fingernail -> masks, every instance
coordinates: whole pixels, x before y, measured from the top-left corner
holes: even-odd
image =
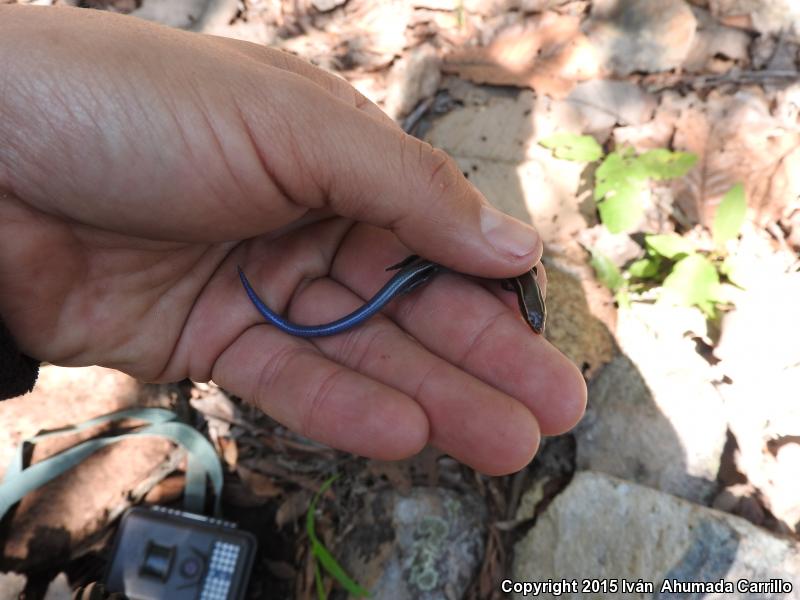
[[[524,257],[535,251],[539,243],[538,234],[534,228],[501,212],[488,204],[484,204],[481,208],[481,226],[482,232],[489,243],[499,252],[505,254],[510,254],[516,257]]]

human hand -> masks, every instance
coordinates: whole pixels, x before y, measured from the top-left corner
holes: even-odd
[[[495,475],[521,469],[534,455],[541,435],[569,430],[583,413],[586,390],[579,370],[520,319],[514,298],[457,275],[442,275],[422,289],[392,303],[384,314],[345,334],[310,341],[291,337],[264,323],[241,288],[235,269],[239,263],[268,305],[299,323],[330,322],[361,304],[389,278],[383,269],[413,252],[458,271],[491,278],[515,276],[538,262],[543,248],[533,229],[494,211],[445,154],[403,133],[379,109],[341,80],[284,53],[237,41],[176,31],[119,15],[76,9],[0,6],[0,54],[15,57],[0,66],[0,312],[24,353],[59,365],[107,365],[148,381],[213,380],[296,431],[337,448],[384,460],[407,457],[429,443],[483,472]]]

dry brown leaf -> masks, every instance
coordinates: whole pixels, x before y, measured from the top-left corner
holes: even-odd
[[[143,500],[149,504],[167,504],[172,502],[179,498],[183,493],[185,482],[185,473],[175,473],[162,480],[149,491]]]
[[[478,598],[488,598],[499,588],[498,584],[502,575],[502,570],[505,563],[505,559],[504,546],[499,531],[494,527],[489,527],[487,539],[486,549],[478,578]]]
[[[675,129],[675,124],[685,103],[683,97],[673,91],[667,91],[661,95],[660,103],[652,119],[646,123],[615,128],[613,132],[614,143],[616,147],[631,146],[639,153],[658,148],[669,148]]]
[[[293,473],[287,469],[278,465],[267,456],[262,458],[252,458],[242,462],[237,466],[244,466],[249,469],[254,470],[266,475],[270,475],[276,478],[285,480],[293,483],[310,491],[315,492],[319,487],[319,483],[313,479],[309,477]]]
[[[720,24],[705,11],[698,9],[693,11],[698,23],[698,28],[695,34],[693,43],[688,55],[684,61],[682,67],[685,71],[700,72],[712,70],[715,63],[721,57],[726,57],[725,66],[726,72],[730,67],[730,63],[734,61],[744,65],[749,61],[748,50],[751,42],[750,36],[739,28],[729,27]]]
[[[567,0],[461,0],[464,10],[481,15],[485,17],[512,11],[519,11],[529,13],[536,12],[540,12],[567,2]]]
[[[304,546],[301,560],[296,560],[297,564],[302,564],[302,568],[298,573],[296,580],[295,591],[295,597],[299,600],[314,600],[318,598],[315,588],[314,567],[316,560],[310,551],[306,551]]]
[[[529,19],[522,26],[513,26],[504,30],[486,47],[465,48],[454,51],[444,61],[443,70],[478,83],[483,83],[533,88],[538,92],[562,99],[569,93],[577,82],[596,77],[600,74],[599,62],[593,47],[586,36],[580,31],[580,19],[575,16],[547,12]]]
[[[288,524],[296,521],[305,514],[308,508],[313,495],[307,490],[299,490],[288,495],[276,512],[275,518],[276,526],[281,529]]]
[[[800,15],[800,7],[795,0],[710,0],[710,12],[725,25],[758,31],[761,35],[783,32],[793,36],[797,36],[798,30],[797,20]]]
[[[236,470],[242,481],[251,492],[257,496],[264,498],[273,498],[282,494],[284,490],[271,478],[258,472],[239,465]]]
[[[389,462],[373,460],[367,463],[367,471],[375,477],[386,477],[390,484],[401,493],[409,493],[412,486],[412,482],[407,463],[403,462]]]
[[[293,565],[286,561],[272,560],[267,559],[263,562],[272,575],[279,579],[290,580],[294,579],[297,575],[297,568]]]
[[[787,127],[770,112],[770,102],[759,88],[726,96],[714,90],[703,104],[696,96],[683,109],[677,121],[674,141],[675,149],[693,152],[699,156],[698,164],[687,176],[676,182],[676,200],[688,217],[705,225],[709,224],[723,195],[738,182],[744,183],[751,216],[758,222],[779,219],[789,200],[800,194],[800,182],[796,174],[800,168],[800,133]]]
[[[739,15],[723,16],[718,19],[721,24],[728,27],[737,28],[749,31],[755,30],[752,19],[750,15],[743,14]]]
[[[232,468],[236,466],[238,459],[238,447],[235,439],[227,437],[220,437],[218,440],[224,461]]]

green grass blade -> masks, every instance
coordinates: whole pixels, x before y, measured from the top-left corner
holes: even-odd
[[[357,597],[364,597],[370,595],[369,591],[360,586],[357,582],[350,578],[341,566],[319,540],[312,540],[312,551],[325,570],[339,582],[348,592]]]
[[[359,597],[367,597],[371,594],[351,578],[347,574],[317,537],[315,530],[314,516],[319,499],[339,477],[338,474],[328,478],[323,484],[312,500],[306,515],[306,531],[311,543],[311,550],[313,555],[327,572],[332,576],[353,595]],[[321,574],[317,585],[317,590],[319,595],[321,580]],[[319,564],[315,563],[316,570]]]

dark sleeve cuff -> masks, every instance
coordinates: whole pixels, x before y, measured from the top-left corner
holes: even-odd
[[[0,321],[0,401],[24,394],[32,390],[38,375],[39,361],[21,353],[1,318]]]

